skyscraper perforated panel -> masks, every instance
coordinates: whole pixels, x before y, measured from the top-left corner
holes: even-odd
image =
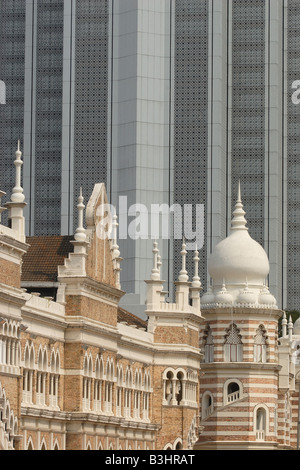
[[[264,238],[264,168],[265,138],[265,8],[266,2],[259,0],[232,0],[232,134],[231,138],[232,144],[232,158],[231,162],[232,182],[232,206],[237,198],[238,179],[241,181],[243,201],[247,214],[247,218],[250,235],[262,245]]]
[[[288,99],[287,146],[287,160],[286,164],[287,178],[287,250],[287,308],[300,310],[299,295],[300,255],[300,149],[300,105],[294,105],[289,95]],[[296,0],[289,0],[288,5],[288,88],[291,89],[293,81],[300,79],[300,3]]]
[[[35,235],[60,234],[61,170],[62,122],[62,88],[63,66],[63,18],[64,4],[63,0],[38,0],[37,7],[37,41],[36,64],[36,133],[35,144],[36,148],[35,167]]]
[[[6,104],[0,105],[0,163],[1,167],[0,178],[0,189],[7,192],[6,201],[11,197],[9,193],[12,189],[15,183],[15,173],[13,164],[14,158],[14,152],[17,147],[17,141],[20,139],[22,149],[23,147],[24,105],[24,75],[25,53],[25,4],[24,0],[2,0],[0,3],[0,79],[5,83],[6,89]],[[2,217],[3,224],[7,224],[7,215],[5,212]]]
[[[108,82],[109,78],[108,69],[109,25],[109,2],[105,0],[81,0],[76,2],[75,61],[75,105],[74,128],[74,204],[77,205],[77,198],[81,185],[86,200],[89,198],[95,183],[103,182],[107,185],[107,140],[108,118]],[[77,225],[75,209],[74,227]]]
[[[208,95],[208,2],[203,0],[175,0],[175,56],[174,85],[175,89],[174,98],[174,202],[181,205],[190,204],[195,208],[196,204],[207,204],[207,159]],[[176,280],[181,267],[180,249],[182,241],[174,241],[174,276]],[[201,283],[206,286],[206,267],[207,251],[205,245],[200,252],[201,260]],[[187,268],[190,278],[193,274],[192,253],[188,253]]]

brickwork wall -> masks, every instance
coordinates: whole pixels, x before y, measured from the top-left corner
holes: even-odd
[[[20,265],[13,262],[11,262],[2,258],[0,258],[0,283],[6,284],[10,286],[20,288],[21,277],[20,274]]]
[[[117,305],[116,307],[97,300],[83,296],[71,295],[66,297],[66,315],[77,316],[81,315],[88,318],[99,321],[106,324],[116,326],[117,324]]]

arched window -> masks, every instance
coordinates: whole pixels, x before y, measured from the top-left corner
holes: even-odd
[[[22,397],[23,403],[28,404],[32,404],[33,396],[32,397],[33,389],[33,380],[34,370],[35,358],[34,347],[32,343],[30,347],[28,342],[25,347],[24,361],[23,376],[23,392]]]
[[[143,418],[144,420],[148,420],[149,418],[149,414],[150,396],[150,392],[151,382],[150,375],[149,371],[145,373],[144,379],[144,383],[143,402]]]
[[[135,375],[135,382],[134,401],[134,418],[139,419],[140,419],[141,415],[141,400],[142,390],[141,392],[142,386],[142,375],[141,370],[136,370]]]
[[[163,450],[174,450],[172,448],[172,444],[168,443],[164,448]]]
[[[59,351],[57,350],[52,350],[51,357],[50,373],[49,386],[49,403],[50,407],[56,408],[60,407],[58,406],[59,384],[60,362],[59,355]]]
[[[269,431],[269,411],[268,407],[264,404],[258,404],[254,409],[254,431],[256,436],[256,440],[260,441],[264,441]]]
[[[177,376],[176,385],[176,401],[179,406],[183,398],[183,381],[184,377],[182,372],[178,372],[176,378]]]
[[[173,379],[174,375],[172,371],[168,371],[165,382],[165,400],[168,405],[171,404],[172,399],[173,395]]]
[[[211,393],[212,392],[207,391],[203,394],[202,403],[202,419],[205,419],[212,414],[213,410],[213,397]]]
[[[241,339],[240,331],[233,322],[228,329],[225,339],[224,352],[224,358],[225,362],[241,362],[243,359],[243,345]]]
[[[46,402],[46,390],[47,368],[48,362],[47,351],[45,347],[42,351],[41,347],[38,356],[38,368],[36,382],[36,401],[37,405],[45,406]]]
[[[163,376],[163,405],[180,406],[191,406],[196,407],[198,406],[196,398],[197,396],[197,392],[198,376],[196,371],[192,369],[188,369],[187,371],[183,369],[177,369],[169,368],[164,371]]]
[[[241,382],[237,379],[228,379],[224,384],[224,405],[227,405],[243,398],[243,387]]]
[[[117,378],[116,397],[116,415],[118,416],[122,416],[122,411],[123,391],[123,367],[118,365],[117,370]]]
[[[258,329],[257,333],[254,339],[254,362],[260,362],[264,363],[267,362],[267,352],[266,331],[262,324],[260,325]]]
[[[106,373],[105,394],[105,412],[110,414],[114,411],[112,409],[113,395],[113,390],[114,370],[114,366],[113,359],[109,359],[107,360],[106,369]]]
[[[34,449],[33,443],[31,438],[29,438],[29,440],[27,444],[27,450],[29,451],[33,451]]]
[[[204,333],[204,342],[205,340],[204,347],[204,357],[205,363],[209,363],[214,362],[214,345],[212,331],[209,325],[208,326]]]
[[[59,445],[57,439],[56,440],[54,444],[53,450],[58,451],[59,449]]]
[[[239,399],[239,394],[240,390],[239,386],[236,382],[232,382],[228,385],[227,390],[227,394],[228,402],[237,401],[235,400]]]
[[[103,358],[98,356],[97,356],[95,364],[95,370],[94,391],[94,410],[99,412],[102,411],[102,405],[103,387],[104,373],[104,369]]]
[[[93,369],[92,362],[92,358],[91,354],[86,354],[84,358],[83,369],[83,383],[82,398],[82,402],[83,410],[85,411],[89,411],[91,406],[91,386]]]
[[[47,448],[46,444],[45,439],[43,439],[41,445],[40,450],[45,451],[47,450]]]
[[[124,405],[124,417],[130,418],[132,414],[131,411],[132,394],[133,382],[132,375],[132,371],[131,367],[128,367],[126,371],[125,380],[125,384]]]

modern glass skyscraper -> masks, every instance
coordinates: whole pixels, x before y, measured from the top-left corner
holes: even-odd
[[[297,0],[2,0],[1,5],[1,77],[7,88],[6,105],[1,105],[1,165],[5,186],[11,181],[11,158],[17,139],[21,139],[24,157],[24,187],[28,204],[28,234],[72,233],[76,224],[76,204],[80,185],[87,199],[95,182],[105,181],[109,199],[118,208],[121,231],[153,204],[190,204],[194,212],[196,204],[203,204],[205,213],[204,244],[200,251],[202,269],[201,278],[204,290],[209,282],[205,260],[215,244],[226,236],[239,180],[251,235],[266,248],[271,264],[270,288],[282,308],[300,309],[300,249],[300,107],[292,102],[292,83],[300,78],[299,46],[300,42],[300,6]],[[126,292],[138,294],[137,304],[144,304],[144,282],[152,268],[152,243],[150,229],[136,240],[119,240],[123,261],[122,286]],[[179,274],[180,262],[172,253],[179,253],[181,241],[160,240],[163,276],[172,298],[172,282]],[[192,278],[192,254],[188,253],[189,274]],[[124,204],[119,208],[120,196],[126,197],[127,211]]]

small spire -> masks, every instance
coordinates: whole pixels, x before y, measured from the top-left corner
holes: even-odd
[[[160,254],[158,254],[158,258],[156,259],[158,259],[157,264],[159,272],[160,275],[161,273],[161,269],[162,263]]]
[[[237,200],[235,205],[235,209],[233,212],[233,216],[231,224],[231,230],[249,230],[246,226],[247,222],[245,218],[245,216],[246,212],[243,210],[243,206],[241,198],[241,189],[240,182],[239,180],[238,187],[238,193]]]
[[[293,329],[293,322],[290,314],[289,318],[288,327],[288,332],[289,340],[292,341]]]
[[[1,222],[1,216],[2,212],[6,210],[6,208],[5,207],[1,207],[2,199],[2,197],[6,195],[6,193],[5,192],[0,190],[0,224]]]
[[[159,252],[158,247],[158,243],[155,241],[153,244],[153,251],[152,249],[153,255],[153,260],[154,262],[152,270],[151,279],[152,280],[160,280],[160,275],[158,263],[158,258]]]
[[[199,261],[200,261],[199,257],[199,253],[197,249],[196,249],[194,253],[193,262],[194,260],[194,274],[192,283],[192,287],[195,288],[201,288],[201,283],[199,275]]]
[[[282,337],[286,337],[287,335],[287,323],[286,314],[284,311],[282,322]]]
[[[187,254],[185,240],[183,239],[181,254],[182,260],[182,268],[179,274],[178,280],[180,281],[178,282],[188,282],[188,274],[186,270],[186,256]]]
[[[116,214],[114,214],[113,217],[112,229],[113,233],[112,234],[113,244],[112,248],[113,252],[113,258],[115,259],[120,257],[119,244],[118,246],[117,239],[117,229],[119,225],[117,221],[118,218]]]
[[[23,164],[23,162],[21,159],[22,153],[20,150],[20,140],[18,140],[17,151],[15,152],[16,158],[14,162],[15,167],[16,169],[15,186],[12,191],[11,200],[11,202],[16,203],[23,203],[25,199],[25,197],[23,193],[23,189],[21,186],[21,168]]]
[[[83,226],[83,214],[85,207],[83,203],[84,197],[83,199],[82,193],[82,189],[80,186],[80,194],[78,198],[78,206],[77,204],[78,212],[78,227],[76,230],[74,239],[79,242],[85,242],[86,240],[86,232]]]
[[[120,264],[122,260],[121,256],[120,258],[120,253],[119,246],[117,242],[117,228],[119,225],[117,221],[118,218],[116,214],[113,215],[112,230],[112,246],[111,248],[113,261],[114,265],[114,269],[116,276],[116,288],[121,289],[120,275],[121,269]]]

